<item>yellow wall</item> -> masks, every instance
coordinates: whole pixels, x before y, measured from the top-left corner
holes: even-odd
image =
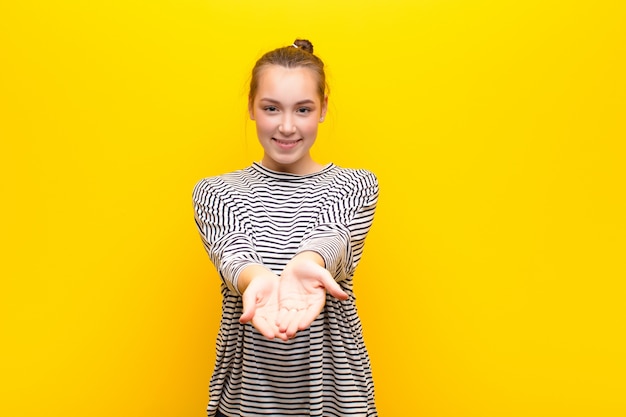
[[[315,152],[320,161],[371,169],[378,174],[382,191],[378,213],[356,281],[359,306],[372,358],[380,416],[489,417],[626,416],[625,262],[626,8],[621,1],[384,0],[292,2],[168,0],[58,1],[4,1],[0,7],[0,160],[2,201],[0,415],[5,416],[204,416],[219,312],[218,280],[202,248],[193,223],[190,192],[197,179],[245,166],[260,156],[252,123],[246,120],[245,101],[247,74],[258,55],[300,36],[310,38],[328,65],[332,107]]]

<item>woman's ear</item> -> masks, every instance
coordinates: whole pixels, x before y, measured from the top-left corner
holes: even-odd
[[[323,100],[322,105],[320,116],[320,123],[324,121],[328,107],[328,96],[326,95]]]
[[[253,103],[253,99],[249,97],[248,102],[248,109],[250,120],[255,120],[254,114]]]

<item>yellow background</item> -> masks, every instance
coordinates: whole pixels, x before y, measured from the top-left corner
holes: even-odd
[[[371,355],[380,416],[489,417],[626,416],[625,276],[626,8],[621,1],[384,0],[292,2],[167,0],[59,1],[3,1],[0,6],[1,274],[0,416],[204,416],[220,308],[219,281],[203,249],[193,223],[190,191],[198,179],[243,167],[260,157],[253,124],[246,119],[246,86],[251,65],[265,51],[291,43],[296,36],[309,38],[328,65],[331,107],[314,152],[321,162],[373,169],[382,185],[379,209],[356,279],[358,302]]]

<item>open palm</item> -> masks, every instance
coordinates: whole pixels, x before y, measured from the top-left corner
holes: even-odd
[[[289,338],[293,338],[298,331],[305,329],[315,320],[324,307],[326,299],[326,292],[340,299],[345,299],[349,296],[343,291],[325,268],[310,260],[293,261],[286,267],[281,276],[278,292],[278,306],[277,323],[279,332]]]
[[[244,324],[250,322],[261,333],[270,340],[276,337],[287,340],[285,333],[278,330],[277,319],[279,310],[278,295],[279,280],[278,276],[271,274],[260,276],[252,280],[242,295],[243,311],[239,321]]]

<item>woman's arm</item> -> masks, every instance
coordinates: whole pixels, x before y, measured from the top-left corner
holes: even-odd
[[[372,172],[361,170],[356,172],[350,181],[345,183],[339,197],[324,209],[320,215],[314,227],[307,233],[300,246],[298,252],[311,251],[318,253],[322,258],[324,262],[323,266],[331,273],[335,280],[341,281],[353,275],[363,252],[366,237],[372,225],[377,204],[379,191],[377,178]]]
[[[217,177],[200,181],[195,187],[193,193],[193,200],[195,219],[204,247],[224,282],[231,292],[242,296],[243,311],[239,321],[243,324],[251,322],[254,327],[267,338],[272,339],[278,337],[287,340],[284,332],[279,332],[277,324],[278,300],[278,288],[279,276],[264,266],[245,227],[244,221],[236,203],[228,194],[226,185]]]
[[[313,322],[323,309],[326,301],[326,292],[343,301],[350,296],[342,290],[338,282],[352,276],[362,254],[365,238],[372,224],[378,196],[378,185],[376,177],[368,171],[358,171],[361,175],[353,182],[346,185],[339,198],[323,210],[316,225],[305,237],[296,256],[289,261],[281,275],[279,291],[279,304],[278,321],[279,331],[284,333],[289,338],[294,337],[297,331],[305,329]]]
[[[245,229],[245,223],[240,211],[230,195],[227,187],[219,177],[214,177],[202,180],[195,185],[193,192],[193,201],[195,221],[205,249],[221,278],[230,291],[235,294],[241,295],[247,286],[248,282],[238,283],[242,273],[249,266],[263,267],[262,259],[255,250],[254,244]],[[244,279],[249,282],[249,278]]]

